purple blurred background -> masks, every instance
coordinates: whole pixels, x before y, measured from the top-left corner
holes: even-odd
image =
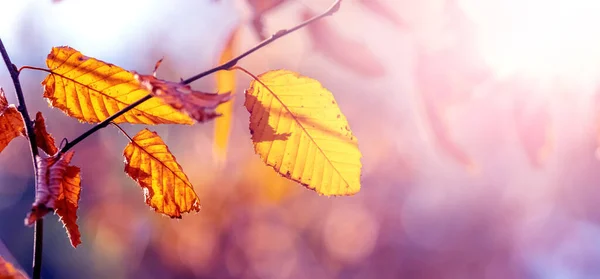
[[[362,190],[353,197],[326,198],[278,176],[253,153],[241,92],[251,82],[246,76],[238,75],[235,115],[227,161],[223,163],[213,156],[213,123],[193,126],[150,126],[162,136],[190,178],[202,202],[202,211],[175,221],[154,213],[144,202],[140,188],[123,173],[122,150],[128,141],[110,126],[77,145],[74,163],[82,168],[82,195],[78,219],[84,244],[73,250],[56,216],[46,216],[43,278],[542,278],[600,278],[600,172],[596,151],[598,143],[598,79],[600,72],[600,37],[595,29],[599,24],[600,2],[589,0],[378,0],[344,0],[341,10],[310,30],[303,29],[242,60],[240,64],[256,74],[272,69],[286,68],[321,81],[332,92],[349,121],[363,154]],[[251,26],[252,10],[244,0],[153,1],[22,1],[0,0],[0,34],[15,64],[45,67],[45,58],[52,46],[68,45],[87,55],[142,73],[150,73],[157,59],[165,58],[157,76],[171,81],[189,77],[216,64],[222,47],[232,30],[240,26],[237,54],[259,42]],[[33,200],[33,177],[27,142],[19,138],[0,154],[0,254],[30,273],[33,230],[22,225]],[[90,127],[49,108],[42,96],[43,73],[26,71],[20,74],[30,112],[43,111],[50,132],[58,139],[73,138]],[[267,35],[300,22],[306,13],[326,10],[331,0],[289,0],[263,16]],[[0,82],[12,104],[16,102],[10,77],[2,64]],[[193,83],[194,89],[216,91],[214,76]],[[133,135],[144,126],[123,125]]]

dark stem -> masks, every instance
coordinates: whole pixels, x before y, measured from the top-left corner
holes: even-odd
[[[139,105],[144,102],[152,98],[152,95],[146,95],[146,96],[129,105],[103,121],[97,124],[76,138],[72,141],[68,142],[59,152],[61,154],[67,151],[72,148],[80,142],[97,131],[108,126],[112,121],[125,113]]]
[[[180,82],[182,84],[188,84],[206,76],[221,70],[226,70],[236,66],[239,61],[245,57],[281,38],[302,28],[321,18],[332,15],[334,13],[339,10],[342,0],[336,0],[330,8],[321,14],[309,19],[290,29],[284,29],[277,32],[270,37],[238,56],[218,66],[198,74]],[[59,152],[59,155],[67,151],[83,140],[97,131],[109,125],[113,120],[153,97],[153,96],[149,94],[119,111],[91,128],[72,141],[67,143]],[[22,67],[37,70],[41,70],[34,67]]]
[[[19,72],[15,65],[13,65],[1,39],[0,40],[0,51],[12,79],[18,101],[18,110],[21,114],[23,118],[30,146],[31,156],[34,169],[35,187],[37,193],[37,170],[36,159],[39,155],[34,130],[33,123],[29,115],[19,79]],[[39,279],[41,274],[43,239],[43,221],[41,220],[36,221],[34,231],[34,241],[33,270],[33,274],[32,278]]]

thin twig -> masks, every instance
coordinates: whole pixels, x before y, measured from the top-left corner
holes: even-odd
[[[12,79],[15,88],[15,92],[18,100],[18,110],[21,114],[23,118],[30,146],[31,157],[34,168],[34,177],[36,191],[37,193],[37,170],[36,159],[39,155],[34,130],[33,123],[29,115],[19,79],[19,72],[16,67],[11,61],[1,39],[0,40],[0,51]],[[32,278],[39,279],[41,274],[43,239],[43,219],[36,221],[34,231],[34,241],[33,270],[33,274]]]
[[[129,134],[117,124],[113,122],[111,122],[112,125],[116,127],[116,128],[120,130],[120,132],[130,140],[130,142],[133,142],[133,139],[128,135]]]
[[[182,81],[183,84],[188,84],[203,77],[218,71],[228,69],[236,65],[240,60],[258,50],[264,47],[278,39],[296,31],[310,24],[315,21],[327,16],[329,16],[339,10],[341,4],[341,0],[336,0],[332,6],[328,10],[323,13],[305,21],[294,27],[290,29],[284,29],[279,31],[274,34],[269,38],[261,42],[252,48],[238,56],[221,65]]]
[[[198,74],[180,82],[182,84],[188,84],[206,76],[221,70],[226,70],[236,65],[240,60],[258,50],[281,38],[302,28],[311,23],[324,17],[329,16],[339,10],[342,0],[336,0],[330,8],[321,14],[305,21],[297,25],[290,29],[284,29],[277,32],[267,39],[261,42],[247,51],[232,59],[218,66]],[[149,94],[119,111],[91,128],[73,140],[67,143],[59,152],[60,155],[72,148],[77,144],[97,131],[107,126],[114,120],[125,113],[153,97],[153,96]],[[32,67],[26,67],[30,69],[36,69]]]

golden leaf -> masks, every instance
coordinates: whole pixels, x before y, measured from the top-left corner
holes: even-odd
[[[0,89],[0,152],[15,138],[21,135],[25,135],[24,123],[22,117],[20,113],[14,105],[9,105],[4,93],[1,87]]]
[[[41,112],[37,112],[34,124],[34,132],[36,136],[36,140],[37,146],[41,149],[47,154],[51,156],[57,153],[58,149],[55,144],[55,141],[51,134],[48,133],[46,129],[45,120]]]
[[[81,184],[80,171],[79,167],[73,166],[68,166],[65,170],[61,185],[61,190],[55,202],[55,212],[59,217],[59,219],[63,224],[67,231],[67,234],[73,247],[75,247],[81,244],[81,236],[77,222],[77,212],[81,189]]]
[[[250,113],[250,130],[255,150],[266,164],[273,167],[280,174],[324,195],[352,195],[360,190],[361,157],[356,138],[352,135],[348,122],[337,105],[331,92],[326,89],[316,80],[285,70],[268,71],[258,77],[261,82],[254,80],[246,92],[245,106]]]
[[[215,120],[214,134],[213,153],[219,162],[224,162],[227,155],[227,150],[233,117],[233,101],[229,101],[221,105],[216,108],[216,113],[223,115]],[[230,92],[232,96],[235,92],[236,83],[235,76],[235,72],[231,70],[230,71],[222,70],[224,71],[219,71],[215,74],[218,91],[221,94]],[[233,58],[236,42],[237,30],[232,33],[225,46],[220,56],[219,65],[226,63]]]
[[[7,262],[4,258],[0,256],[0,279],[24,279],[28,278],[23,272],[15,268],[11,263]]]
[[[114,65],[92,58],[87,57],[71,47],[54,47],[46,60],[47,65],[51,73],[43,80],[44,90],[44,96],[52,106],[58,108],[68,115],[81,121],[93,123],[100,122],[150,93],[141,87],[139,82],[135,80],[132,73]],[[193,124],[193,120],[186,115],[174,109],[160,99],[153,98],[137,106],[114,120],[115,123],[151,124]]]
[[[215,94],[202,92],[193,90],[189,85],[162,80],[150,75],[141,75],[134,72],[134,78],[140,82],[143,87],[150,91],[152,95],[162,100],[173,108],[177,110],[185,113],[198,122],[205,122],[221,115],[214,111],[218,105],[229,100],[230,94]]]
[[[201,210],[199,200],[183,170],[160,137],[154,132],[144,129],[139,132],[124,149],[125,165],[125,172],[143,188],[146,203],[157,211],[173,218],[181,218],[181,213]]]
[[[35,198],[31,211],[25,220],[25,224],[29,226],[55,208],[55,203],[62,189],[62,184],[65,172],[74,154],[74,151],[69,151],[58,158],[54,156],[46,158],[36,157],[37,171],[37,184]]]

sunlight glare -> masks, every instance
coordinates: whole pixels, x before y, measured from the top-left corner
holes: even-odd
[[[596,31],[600,24],[600,1],[594,0],[490,0],[486,1],[474,0],[461,0],[461,6],[473,22],[477,31],[478,41],[480,49],[484,58],[498,76],[517,74],[543,79],[562,78],[584,81],[597,80],[596,76],[600,73],[600,38]]]

